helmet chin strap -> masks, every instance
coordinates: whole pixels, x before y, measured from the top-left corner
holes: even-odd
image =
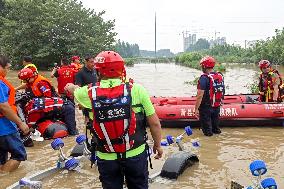
[[[205,73],[209,73],[213,71],[213,68],[208,68],[202,67],[202,72]]]
[[[125,83],[126,77],[126,72],[125,68],[123,68],[121,78],[122,82]]]
[[[121,82],[125,83],[126,79],[126,71],[124,67],[121,74],[122,75],[118,77],[123,81]],[[104,77],[98,70],[97,70],[96,71],[99,83]]]

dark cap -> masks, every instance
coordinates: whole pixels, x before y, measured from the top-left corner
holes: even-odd
[[[32,62],[32,57],[30,56],[24,56],[23,59],[25,62]]]

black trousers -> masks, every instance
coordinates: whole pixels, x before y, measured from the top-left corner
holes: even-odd
[[[63,119],[67,126],[68,131],[70,135],[77,135],[78,133],[78,131],[76,127],[75,114],[75,105],[70,101],[64,102],[64,105],[62,107],[62,111]]]
[[[205,106],[207,107],[200,107],[199,110],[200,118],[201,128],[205,136],[212,136],[214,132],[214,134],[220,134],[221,132],[220,128],[219,127],[219,120],[220,114],[219,116],[220,111],[220,107],[218,107],[214,108],[210,106]]]
[[[124,159],[126,160],[102,160],[98,159],[97,162],[98,168],[100,175],[100,180],[102,184],[103,189],[123,189],[124,178],[125,178],[127,187],[129,189],[148,189],[148,174],[149,176],[148,168],[147,153],[145,150],[144,152],[136,156],[129,158]]]

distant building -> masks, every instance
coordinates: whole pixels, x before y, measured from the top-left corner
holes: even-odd
[[[214,40],[212,38],[209,42],[210,44],[210,48],[214,47],[216,45],[225,45],[226,43],[226,37],[219,37]]]
[[[196,34],[192,34],[192,44],[195,44],[197,41]]]
[[[188,46],[194,45],[197,41],[197,39],[196,34],[191,34],[187,31],[185,32],[183,32],[183,46],[184,52],[190,47]]]

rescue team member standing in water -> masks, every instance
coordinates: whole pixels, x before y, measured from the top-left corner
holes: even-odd
[[[23,122],[21,120],[17,115],[17,110],[15,104],[15,92],[14,88],[5,78],[9,69],[11,65],[8,58],[0,54],[0,171],[10,172],[18,168],[21,161],[25,161],[27,158],[25,148],[20,138],[20,135],[18,131],[18,127],[22,131],[25,136],[29,133],[29,129],[27,125]],[[8,153],[12,154],[8,161]]]
[[[38,73],[37,67],[32,63],[32,57],[30,56],[24,56],[23,59],[22,63],[25,69],[26,68],[30,68],[35,74],[39,74]],[[16,91],[21,89],[25,89],[26,88],[26,84],[24,83],[21,84],[21,85],[15,88]]]
[[[76,72],[68,63],[66,58],[62,58],[61,61],[61,67],[57,68],[55,67],[51,73],[51,78],[55,77],[57,78],[58,86],[58,92],[61,97],[65,97],[68,96],[65,92],[64,87],[65,87],[67,83],[74,83],[75,81],[75,76]]]
[[[282,85],[282,79],[279,73],[275,68],[274,70],[271,66],[271,63],[267,60],[262,60],[259,62],[259,66],[260,68],[262,73],[260,74],[259,81],[259,87],[260,101],[263,102],[274,102],[281,101],[280,98],[279,90],[281,85]]]
[[[103,51],[96,56],[95,61],[95,67],[98,73],[99,81],[96,85],[81,87],[71,84],[67,84],[66,89],[74,94],[75,99],[82,105],[87,108],[92,108],[94,117],[93,120],[93,130],[98,139],[97,150],[97,155],[98,159],[97,163],[100,176],[100,180],[104,189],[123,189],[124,175],[128,189],[148,189],[148,170],[146,136],[146,121],[148,121],[150,127],[150,131],[154,140],[153,152],[158,154],[154,158],[161,159],[163,152],[160,145],[161,139],[161,125],[147,92],[142,86],[132,82],[125,82],[126,73],[125,72],[124,61],[120,55],[113,51]]]
[[[52,86],[50,81],[39,74],[35,75],[33,71],[32,70],[28,68],[23,68],[19,73],[18,78],[26,82],[27,84],[26,92],[28,92],[32,94],[31,98],[44,97],[50,97],[48,98],[56,97],[58,96],[53,86]],[[75,107],[73,103],[69,101],[66,101],[62,106],[62,113],[64,122],[65,122],[68,129],[69,135],[77,135],[78,133],[77,128],[76,130],[75,111]]]
[[[220,134],[221,132],[219,125],[219,119],[220,107],[222,103],[222,99],[224,98],[225,89],[224,82],[222,74],[218,72],[214,72],[213,69],[216,63],[214,58],[209,56],[203,57],[200,62],[200,65],[202,68],[203,73],[199,79],[197,89],[198,89],[197,93],[197,97],[195,107],[195,115],[199,118],[202,130],[205,136],[212,136],[214,132],[214,134]]]

